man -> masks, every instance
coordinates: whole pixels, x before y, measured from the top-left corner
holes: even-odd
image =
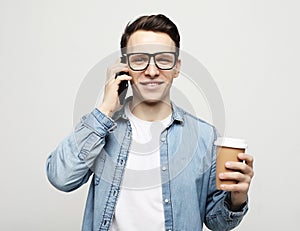
[[[253,158],[247,154],[239,154],[240,162],[229,162],[227,167],[235,172],[219,174],[220,179],[237,180],[235,185],[222,185],[222,190],[216,190],[215,181],[215,162],[216,150],[214,143],[217,137],[215,128],[181,109],[170,100],[170,89],[174,78],[178,77],[181,64],[179,56],[180,38],[176,25],[166,16],[160,14],[141,17],[127,25],[121,40],[122,53],[126,58],[126,63],[117,63],[108,68],[105,92],[102,104],[90,113],[84,116],[71,135],[66,138],[49,157],[47,161],[47,172],[49,181],[58,189],[68,192],[76,189],[88,181],[89,177],[93,175],[86,204],[82,230],[131,230],[170,230],[187,231],[202,230],[203,223],[212,230],[230,230],[238,225],[247,211],[247,195],[253,174]],[[118,92],[121,81],[130,81],[133,94],[121,108]],[[127,72],[114,78],[118,72]]]

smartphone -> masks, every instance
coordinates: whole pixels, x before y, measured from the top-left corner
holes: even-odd
[[[124,103],[128,88],[128,82],[127,80],[123,80],[119,85],[118,93],[119,97],[120,104],[123,105]],[[117,76],[125,74],[128,75],[130,74],[127,72],[126,72],[121,71],[116,74],[115,78],[117,78]],[[121,58],[121,63],[126,63],[126,58],[127,57],[123,56]]]

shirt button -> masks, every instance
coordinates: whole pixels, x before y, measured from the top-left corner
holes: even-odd
[[[162,171],[166,171],[167,169],[167,167],[166,166],[162,166]]]
[[[165,203],[169,203],[169,199],[165,199],[164,201]]]
[[[165,136],[164,138],[163,136],[161,139],[161,142],[165,142],[166,140]]]

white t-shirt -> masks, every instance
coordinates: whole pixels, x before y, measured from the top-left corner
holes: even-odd
[[[121,186],[120,194],[118,198],[111,228],[110,231],[141,231],[139,230],[148,231],[161,231],[165,230],[164,221],[164,212],[162,198],[161,178],[160,171],[160,160],[159,141],[161,132],[168,126],[171,120],[171,115],[161,121],[150,122],[142,120],[134,116],[127,105],[125,108],[125,112],[131,123],[132,131],[132,141],[128,156],[126,167]]]

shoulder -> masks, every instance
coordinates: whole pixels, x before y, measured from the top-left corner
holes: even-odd
[[[172,102],[173,115],[174,119],[176,119],[183,123],[183,124],[190,125],[194,124],[203,128],[210,130],[215,130],[215,126],[200,118],[194,115],[182,108],[178,106],[174,103]]]

